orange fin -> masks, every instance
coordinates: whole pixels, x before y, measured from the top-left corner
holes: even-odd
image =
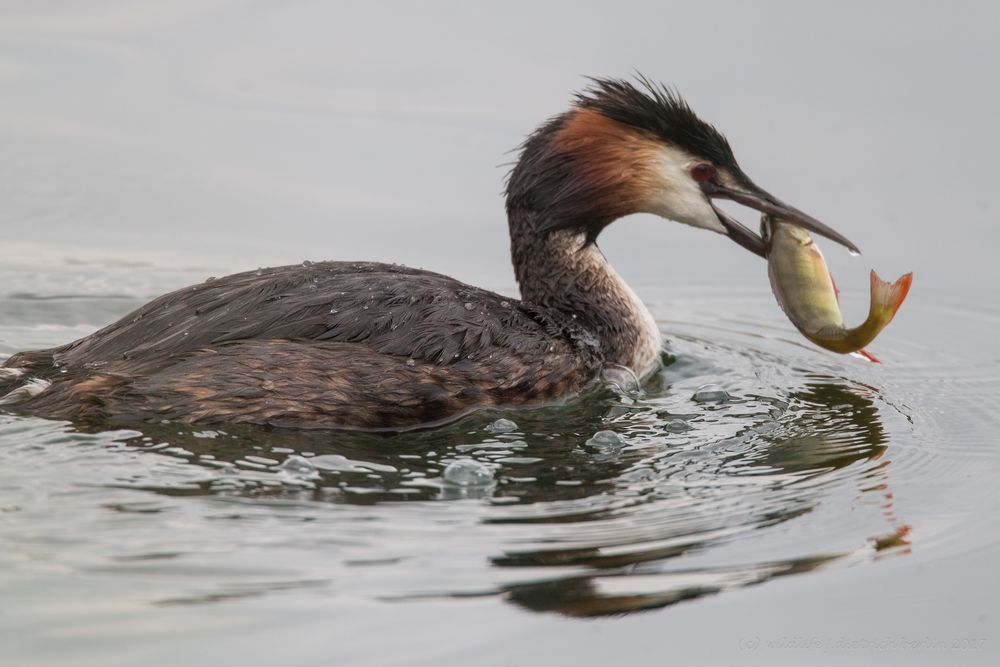
[[[895,315],[908,293],[912,282],[912,273],[907,273],[891,284],[883,282],[873,269],[870,274],[872,303],[890,311],[890,318]]]
[[[861,349],[856,352],[869,361],[873,363],[877,363],[881,364],[881,361],[865,349]]]

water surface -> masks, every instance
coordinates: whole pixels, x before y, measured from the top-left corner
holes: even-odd
[[[488,21],[462,4],[392,11],[314,4],[175,3],[159,10],[108,1],[90,8],[14,6],[0,13],[0,83],[6,91],[0,122],[0,356],[75,340],[165,291],[229,271],[307,259],[378,259],[434,268],[512,295],[500,190],[508,152],[534,124],[562,108],[580,73],[627,74],[632,67],[679,85],[699,110],[726,131],[749,174],[775,192],[832,223],[867,251],[860,260],[829,250],[849,320],[862,314],[870,264],[889,278],[913,269],[915,286],[898,318],[872,348],[883,364],[818,351],[797,335],[772,300],[761,261],[721,238],[641,216],[617,224],[601,245],[649,305],[664,332],[663,368],[640,386],[625,377],[557,407],[478,413],[442,428],[390,436],[159,424],[83,429],[64,423],[0,414],[0,659],[15,665],[338,664],[610,664],[624,662],[891,664],[992,664],[999,650],[993,566],[1000,552],[996,498],[1000,312],[995,297],[996,203],[989,199],[999,97],[989,63],[998,57],[986,8],[934,13],[905,6],[817,14],[778,4],[757,10],[635,5],[649,21],[623,21],[619,10],[545,6],[527,26],[517,5]],[[774,15],[798,29],[760,40]],[[712,23],[715,48],[704,50],[697,28]]]

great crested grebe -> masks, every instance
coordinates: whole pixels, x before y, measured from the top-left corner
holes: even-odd
[[[636,82],[599,78],[576,97],[570,109],[539,127],[525,142],[505,188],[511,250],[521,301],[461,283],[444,275],[380,263],[321,262],[251,271],[211,280],[161,296],[109,326],[65,346],[15,354],[0,369],[0,405],[19,412],[60,419],[208,423],[248,423],[298,427],[397,429],[445,421],[477,408],[537,404],[572,395],[597,380],[606,366],[627,367],[640,377],[657,367],[662,342],[653,317],[594,244],[599,233],[614,220],[643,211],[726,235],[745,248],[763,256],[762,239],[713,205],[713,198],[729,199],[776,216],[854,248],[844,237],[757,187],[741,170],[725,137],[698,117],[676,93],[641,78]]]

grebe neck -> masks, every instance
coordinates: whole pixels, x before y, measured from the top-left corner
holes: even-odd
[[[508,211],[510,225],[512,260],[523,301],[540,307],[553,309],[572,316],[599,338],[607,364],[626,366],[641,376],[658,363],[661,346],[661,337],[653,316],[638,297],[611,265],[595,243],[588,241],[585,234],[570,230],[542,231],[546,226],[538,212],[513,209]]]

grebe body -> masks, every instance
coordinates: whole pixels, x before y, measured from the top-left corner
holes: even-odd
[[[522,299],[512,299],[432,272],[379,263],[320,262],[252,271],[214,279],[166,294],[91,335],[54,349],[16,353],[0,368],[0,408],[18,412],[69,420],[170,421],[194,424],[250,423],[274,426],[395,430],[444,422],[479,408],[536,405],[572,396],[598,380],[605,368],[624,368],[641,377],[659,364],[661,336],[649,311],[599,251],[595,239],[608,224],[631,213],[646,212],[727,235],[742,246],[763,256],[762,239],[714,206],[712,198],[733,199],[854,247],[837,233],[758,188],[740,169],[724,136],[698,118],[676,94],[640,79],[639,85],[608,78],[579,94],[570,110],[545,123],[528,138],[507,183],[506,201],[513,263]]]

